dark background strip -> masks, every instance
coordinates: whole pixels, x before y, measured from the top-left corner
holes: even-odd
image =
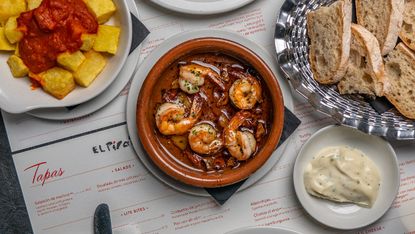
[[[0,234],[19,233],[33,233],[31,225],[24,201],[22,192],[19,183],[17,175],[13,161],[9,143],[6,132],[2,116],[0,111]]]

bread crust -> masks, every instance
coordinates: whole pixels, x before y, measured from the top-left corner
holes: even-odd
[[[382,55],[386,55],[393,50],[397,42],[400,31],[402,25],[404,8],[404,0],[388,0],[388,6],[384,6],[391,9],[391,13],[388,17],[387,33],[382,46],[381,44],[381,51]],[[364,9],[361,9],[361,5],[362,1],[369,1],[367,0],[356,0],[356,10],[357,20],[359,24],[364,26],[363,21]],[[371,1],[377,1],[373,0]]]
[[[403,43],[408,47],[413,50],[415,50],[415,44],[411,44],[411,40],[407,37],[404,36],[406,35],[403,35],[402,31],[399,36]]]
[[[391,13],[388,28],[388,33],[383,46],[382,51],[382,55],[386,55],[387,54],[393,50],[397,42],[400,30],[402,25],[403,19],[404,8],[405,4],[404,0],[390,0],[390,6],[392,10]]]
[[[357,93],[372,96],[384,96],[384,87],[386,84],[384,65],[378,41],[374,35],[362,26],[356,24],[352,24],[351,29],[352,35],[350,52],[355,51],[353,58],[349,58],[348,68],[345,77],[338,83],[338,87],[340,94],[352,94]],[[360,75],[368,74],[373,82],[370,84]],[[361,61],[365,61],[364,67],[360,66]],[[361,57],[355,62],[355,56]]]
[[[391,94],[390,90],[385,90],[385,96],[395,107],[400,113],[406,117],[411,119],[415,119],[415,112],[410,112],[405,110],[401,105]],[[395,49],[404,54],[406,55],[404,56],[409,56],[411,60],[413,60],[415,64],[415,56],[414,52],[410,49],[403,43],[399,43],[396,47]]]
[[[414,41],[413,41],[409,38],[405,36],[404,32],[404,28],[402,27],[401,27],[399,35],[400,39],[405,43],[405,45],[413,50],[415,50],[415,45]],[[413,5],[415,8],[415,4],[410,4],[409,1],[407,1],[404,8],[407,9],[410,7],[407,5]],[[403,15],[405,15],[405,11],[404,9]],[[405,16],[404,18],[403,16],[403,22],[404,20]],[[415,22],[413,22],[414,23],[415,25]],[[412,33],[414,33],[413,31]]]
[[[384,90],[389,87],[389,83],[385,75],[385,71],[384,67],[383,58],[381,54],[379,45],[378,41],[374,35],[361,25],[352,24],[352,36],[357,40],[358,40],[360,45],[364,47],[365,51],[365,56],[370,74],[373,79],[378,82],[381,83],[381,87],[376,87],[376,96],[384,96]]]
[[[352,9],[351,0],[340,0],[339,2],[340,6],[336,8],[337,13],[341,19],[341,32],[342,36],[340,61],[338,63],[336,67],[336,72],[329,78],[323,77],[319,77],[318,68],[316,61],[316,57],[314,51],[313,45],[310,45],[310,50],[309,59],[311,68],[313,72],[313,76],[315,80],[322,84],[334,84],[341,80],[341,79],[345,74],[347,70],[348,59],[350,50],[351,26]],[[307,28],[309,37],[311,38],[315,37],[312,27],[316,12],[309,12],[307,15]]]

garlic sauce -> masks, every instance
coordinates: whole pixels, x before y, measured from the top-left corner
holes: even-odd
[[[320,151],[307,166],[304,173],[304,184],[308,193],[314,196],[338,202],[347,202],[354,203],[361,206],[368,207],[372,207],[377,197],[380,185],[380,177],[379,172],[374,162],[367,157],[364,153],[357,149],[352,148],[348,146],[335,146],[325,148]]]

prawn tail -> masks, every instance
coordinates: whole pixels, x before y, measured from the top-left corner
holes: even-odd
[[[211,72],[206,75],[217,85],[219,86],[221,90],[225,90],[225,85],[221,78],[218,74]]]
[[[233,70],[229,70],[228,73],[230,75],[237,78],[238,79],[243,79],[247,78],[245,74],[240,71],[239,71],[232,69]]]
[[[235,130],[243,124],[245,120],[251,117],[251,113],[247,111],[239,111],[239,112],[235,114],[235,115],[231,120],[229,124],[229,129],[234,130]]]
[[[204,103],[203,100],[203,99],[199,94],[195,94],[194,97],[192,105],[190,112],[190,114],[191,118],[198,119],[200,116],[202,112],[202,108]]]

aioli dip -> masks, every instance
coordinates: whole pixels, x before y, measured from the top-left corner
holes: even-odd
[[[380,185],[380,177],[379,172],[375,164],[363,153],[359,150],[346,146],[335,146],[325,148],[320,151],[307,166],[304,173],[304,184],[308,193],[314,196],[337,202],[347,202],[354,203],[361,206],[368,207],[372,207],[377,197]]]

